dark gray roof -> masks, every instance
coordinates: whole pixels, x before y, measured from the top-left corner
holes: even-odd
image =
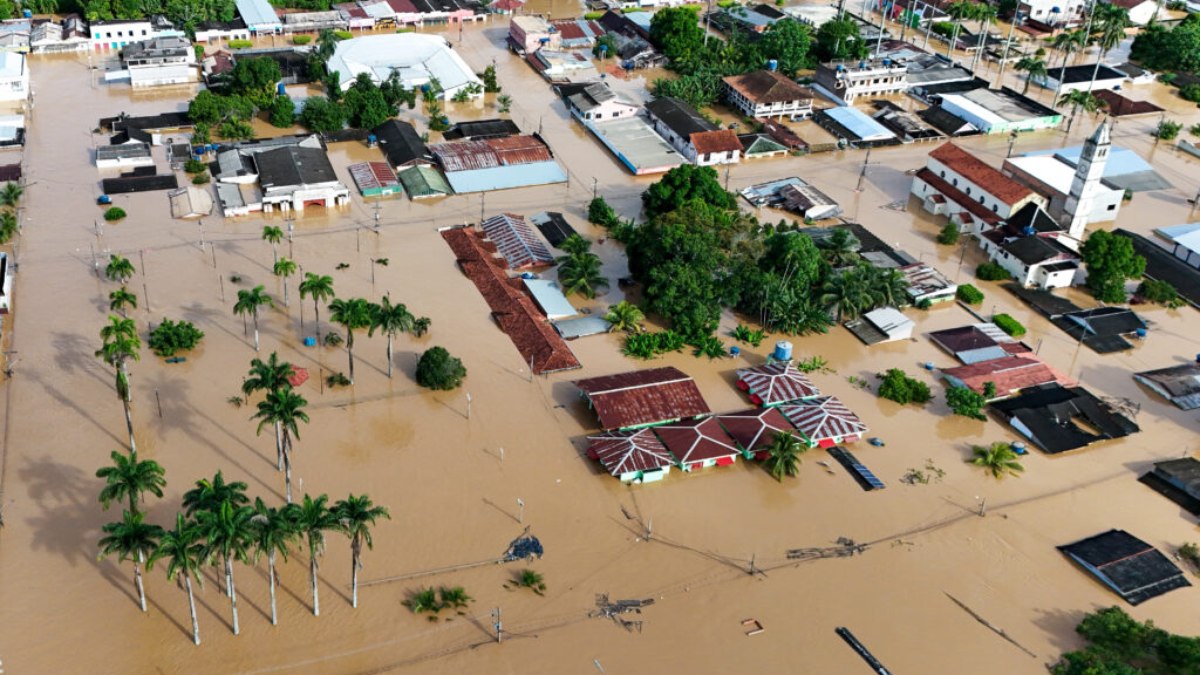
[[[1017,238],[1004,243],[999,247],[1027,265],[1037,264],[1064,255],[1075,256],[1073,251],[1052,238],[1031,235]]]
[[[434,159],[424,142],[411,124],[397,119],[390,119],[373,131],[380,145],[381,149],[393,167],[407,166],[416,163],[433,163]]]
[[[1060,551],[1072,558],[1131,604],[1135,605],[1170,591],[1191,585],[1181,570],[1164,555],[1147,543],[1122,530],[1115,529],[1071,544],[1058,547]]]
[[[1028,432],[1030,439],[1049,455],[1082,448],[1099,441],[1127,436],[1140,431],[1138,426],[1082,387],[1066,388],[1055,383],[1029,389],[1017,397],[992,403],[991,407],[1011,423],[1018,420]],[[1075,419],[1079,419],[1087,425],[1086,429],[1076,424]]]
[[[702,117],[692,106],[678,99],[667,97],[662,97],[648,103],[644,108],[651,114],[682,138],[688,139],[692,134],[717,130],[715,126]]]
[[[1064,228],[1036,203],[1030,202],[1008,218],[1007,223],[1010,229],[1017,233],[1024,233],[1032,228],[1032,232],[1040,233],[1055,232],[1061,232]]]
[[[1191,457],[1156,462],[1154,468],[1140,477],[1139,481],[1158,492],[1195,515],[1200,515],[1200,462]]]
[[[1067,67],[1064,74],[1061,68],[1050,68],[1048,75],[1057,81],[1061,74],[1063,78],[1061,81],[1068,84],[1088,82],[1092,80],[1096,64],[1088,64]],[[1096,80],[1121,79],[1127,77],[1125,73],[1106,65],[1100,64]]]
[[[971,126],[968,122],[941,107],[939,104],[918,112],[919,116],[932,126],[948,136],[957,136],[978,134],[979,130],[972,127],[968,130],[966,128]]]
[[[445,140],[476,139],[481,139],[503,137],[521,134],[521,130],[510,119],[492,119],[490,120],[464,121],[456,124],[442,135]]]
[[[1170,399],[1174,404],[1183,409],[1194,409],[1200,407],[1200,363],[1187,363],[1183,364],[1134,374],[1135,379],[1152,388]],[[1200,497],[1200,489],[1196,493]]]
[[[275,187],[281,187],[329,182],[338,180],[333,168],[324,150],[320,149],[295,146],[286,146],[257,153],[254,158],[258,168],[260,183],[264,189]]]
[[[1168,282],[1179,292],[1180,296],[1196,307],[1200,307],[1200,269],[1195,268],[1176,258],[1172,254],[1141,235],[1118,228],[1114,233],[1131,239],[1135,251],[1147,260],[1145,278]]]

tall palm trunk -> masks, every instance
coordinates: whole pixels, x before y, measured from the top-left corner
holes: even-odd
[[[283,431],[282,456],[285,475],[285,481],[286,503],[291,504],[293,500],[292,495],[291,462],[291,443],[290,434],[286,428]]]
[[[289,297],[287,279],[286,277],[283,277],[283,295],[285,307],[289,307]]]
[[[352,547],[352,607],[357,609],[358,572],[361,567],[361,544],[360,539],[356,537],[351,543]]]
[[[315,296],[314,297],[315,330],[318,346],[321,342],[320,326],[319,313],[319,303]]]
[[[252,313],[254,332],[254,343],[255,351],[258,352],[260,348],[260,339],[259,328],[257,318],[257,309]]]
[[[131,453],[136,453],[136,445],[134,433],[131,409],[131,386],[128,372],[124,358],[119,362],[118,383],[118,392],[122,399],[123,409],[130,441],[130,449]]]
[[[192,626],[193,638],[195,645],[200,645],[201,643],[194,594],[190,573],[184,576],[186,588],[188,595],[190,614]]]
[[[276,590],[276,569],[275,565],[276,553],[273,547],[268,556],[269,576],[269,586],[271,609],[271,621],[272,625],[277,625]]]
[[[281,471],[283,468],[283,453],[281,431],[281,425],[279,421],[274,422],[275,434],[275,439],[277,454],[277,471]]]
[[[142,575],[141,567],[144,562],[144,556],[140,548],[137,552],[137,557],[134,566],[135,585],[139,596],[139,603],[141,611],[147,612],[147,604]]]
[[[230,600],[231,600],[232,622],[233,633],[237,636],[240,632],[237,602],[237,595],[233,575],[232,561],[228,556],[225,560],[225,567]]]
[[[393,335],[389,332],[387,335],[387,344],[386,348],[387,362],[387,375],[390,380],[393,375]]]
[[[273,243],[272,242],[273,261],[273,265],[278,263],[277,244]]]
[[[348,328],[347,331],[347,346],[349,365],[349,380],[352,385],[354,382],[354,359],[353,355],[354,337],[353,330]]]
[[[317,551],[312,545],[310,540],[310,576],[312,592],[313,608],[314,616],[319,616],[319,598],[317,581],[318,581],[317,573],[318,569],[317,556]]]

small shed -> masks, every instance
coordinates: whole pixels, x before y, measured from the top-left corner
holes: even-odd
[[[765,407],[772,407],[802,399],[812,398],[820,395],[820,391],[812,381],[803,373],[796,369],[791,360],[773,362],[754,368],[737,370],[737,387],[748,393],[752,403]]]
[[[509,213],[504,213],[484,220],[481,226],[485,235],[497,248],[511,269],[550,265],[554,263],[554,258],[546,247],[536,235],[523,216]]]
[[[933,343],[967,365],[1013,355],[1029,354],[1033,351],[1026,345],[1013,339],[992,323],[982,323],[932,332],[927,335]]]
[[[573,318],[551,322],[555,329],[566,341],[593,335],[609,333],[612,324],[604,319],[596,316],[579,316]]]
[[[380,197],[400,193],[402,189],[398,178],[387,162],[379,161],[357,163],[347,167],[352,178],[364,197]]]
[[[746,458],[766,459],[768,449],[778,434],[785,433],[796,435],[796,429],[777,408],[757,408],[714,416],[742,450]]]
[[[562,213],[556,212],[541,212],[531,216],[529,219],[552,246],[558,247],[572,235],[577,234],[576,230],[566,220]]]
[[[677,459],[680,467],[687,472],[703,468],[732,465],[742,452],[716,418],[710,417],[700,419],[693,419],[651,427],[664,445]]]
[[[1145,542],[1123,530],[1115,529],[1058,548],[1097,579],[1132,605],[1136,605],[1165,593],[1191,585],[1180,568],[1173,563],[1162,553]]]
[[[1134,379],[1162,396],[1184,411],[1200,408],[1200,363],[1187,363],[1180,365],[1133,374]]]
[[[168,194],[172,216],[177,219],[198,218],[210,215],[213,209],[213,199],[207,190],[193,186],[187,186],[173,191]]]
[[[845,443],[856,442],[867,431],[867,427],[856,414],[837,398],[832,396],[823,396],[781,406],[780,411],[792,423],[809,446],[826,448]]]
[[[398,178],[409,198],[413,200],[450,195],[453,191],[444,177],[437,169],[423,164],[406,168],[398,174]]]
[[[863,342],[868,345],[910,339],[912,335],[915,324],[897,309],[893,307],[883,307],[866,313],[857,319],[846,322],[844,326]]]
[[[617,477],[624,483],[643,483],[661,481],[670,471],[676,460],[650,428],[629,432],[612,432],[588,437],[587,455],[601,463],[613,476]]]
[[[602,428],[608,430],[634,428],[710,414],[710,410],[693,379],[676,368],[667,366],[583,379],[574,382],[595,410]]]
[[[551,281],[539,279],[522,279],[524,284],[538,306],[551,321],[574,316],[578,313],[563,293],[557,283]]]

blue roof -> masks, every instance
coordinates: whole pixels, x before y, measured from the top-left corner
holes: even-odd
[[[851,107],[835,107],[824,110],[828,116],[857,136],[859,140],[882,140],[893,139],[895,135],[863,112]]]
[[[444,175],[456,193],[472,193],[565,182],[569,179],[555,160],[516,165],[500,166],[464,171],[448,172]]]
[[[1132,150],[1113,146],[1110,151],[1109,156],[1104,168],[1103,177],[1110,178],[1138,172],[1154,171],[1153,167]],[[1032,156],[1052,155],[1072,166],[1077,166],[1084,146],[1074,146],[1055,150],[1050,150],[1030,152],[1025,154]]]
[[[648,31],[650,29],[651,21],[653,17],[653,13],[642,11],[628,12],[624,16],[629,20]]]
[[[281,24],[280,20],[274,9],[267,0],[236,0],[237,9],[247,27],[253,30],[258,26],[271,26]]]

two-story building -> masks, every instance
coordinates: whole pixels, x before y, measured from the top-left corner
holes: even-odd
[[[130,44],[122,51],[122,60],[128,73],[130,83],[133,88],[189,83],[196,81],[198,76],[195,52],[187,40],[180,37],[163,37]]]
[[[813,94],[810,88],[801,86],[774,70],[760,70],[748,73],[723,78],[725,96],[731,105],[747,116],[754,118],[806,118],[811,116],[813,108]]]
[[[931,152],[925,168],[918,171],[914,178],[911,193],[921,199],[925,210],[936,215],[945,215],[964,232],[977,233],[995,226],[1027,204],[1032,202],[1044,207],[1048,200],[1030,188],[1007,176],[953,143],[946,143]]]
[[[518,15],[511,18],[509,26],[508,45],[519,54],[531,53],[543,48],[552,51],[557,51],[562,48],[560,32],[546,20],[538,16],[526,15]]]
[[[164,36],[179,36],[183,34],[176,30],[172,24],[163,17],[157,15],[147,19],[100,21],[94,21],[89,24],[91,36],[91,49],[96,50],[117,50],[135,42],[145,41]]]
[[[1018,12],[1031,20],[1044,24],[1054,29],[1067,28],[1081,24],[1085,18],[1085,10],[1088,4],[1087,0],[1020,0],[1018,7]]]
[[[819,64],[815,72],[814,83],[825,90],[832,96],[850,105],[859,96],[881,96],[903,93],[909,88],[908,68],[905,63],[888,58],[874,60],[844,61]]]
[[[17,52],[0,52],[0,101],[17,101],[27,99],[29,95],[30,81],[30,76],[25,55]]]
[[[999,226],[982,233],[979,239],[980,246],[992,261],[1004,268],[1021,286],[1048,289],[1072,286],[1080,267],[1080,258],[1077,252],[1063,242],[1071,242],[1063,228],[1038,204],[1028,203]]]
[[[688,104],[675,98],[663,97],[646,104],[645,108],[654,130],[690,162],[700,165],[738,163],[741,158],[743,147],[735,132],[730,129],[720,129],[704,118]]]
[[[558,85],[559,92],[571,114],[581,120],[590,121],[599,121],[632,117],[638,113],[638,105],[618,96],[605,82],[589,82],[587,83],[573,83]]]

